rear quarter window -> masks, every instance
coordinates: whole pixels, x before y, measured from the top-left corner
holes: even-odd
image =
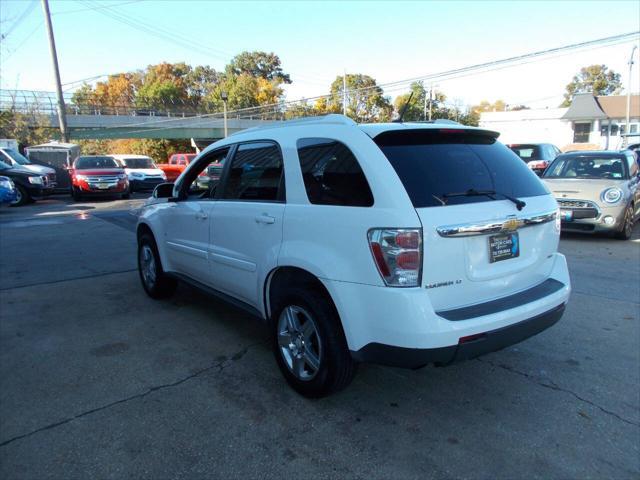
[[[386,131],[374,139],[397,173],[413,203],[416,208],[483,202],[494,200],[486,196],[465,196],[447,197],[447,195],[466,192],[470,190],[498,192],[494,199],[502,200],[500,193],[519,198],[545,195],[549,192],[538,178],[514,152],[499,142],[488,132],[469,131],[452,129],[442,130],[417,130]]]
[[[373,205],[374,201],[370,187],[357,159],[348,147],[339,141],[323,138],[304,138],[298,140],[297,145],[299,160],[306,192],[310,204],[362,207],[369,207]]]

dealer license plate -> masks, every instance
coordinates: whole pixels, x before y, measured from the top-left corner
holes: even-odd
[[[520,252],[519,243],[519,236],[517,232],[507,234],[495,235],[489,237],[489,245],[490,263],[494,263],[500,261],[518,257]]]
[[[109,184],[107,183],[97,183],[96,186],[99,189],[107,189],[109,188]]]

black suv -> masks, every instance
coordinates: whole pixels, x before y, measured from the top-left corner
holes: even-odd
[[[25,169],[15,168],[0,160],[0,174],[9,178],[15,183],[17,199],[10,206],[20,206],[40,198],[48,195],[53,192],[53,188],[49,182],[47,176],[36,173]]]

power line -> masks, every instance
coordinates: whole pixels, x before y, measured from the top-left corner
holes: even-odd
[[[520,62],[524,60],[529,62],[546,55],[606,44],[628,42],[631,37],[637,36],[640,32],[633,32],[624,34],[548,49],[521,55],[446,71],[392,82],[365,87],[350,89],[349,92],[362,92],[373,89],[386,89],[387,92],[394,91],[393,87],[404,88],[401,86],[420,80],[451,79],[471,75],[476,70],[483,70],[483,73],[508,67],[510,63]],[[272,108],[291,104],[300,103],[300,100],[286,102],[279,102],[262,106],[228,112],[228,114],[250,110],[257,110],[261,108]],[[332,97],[333,93],[307,98],[306,101]],[[181,118],[162,119],[153,123],[167,123],[182,120]],[[136,124],[122,125],[114,128],[148,125],[148,121]],[[204,114],[192,118],[208,118],[222,113],[217,112],[210,114]]]
[[[116,21],[127,25],[139,31],[143,31],[156,37],[190,50],[196,50],[203,54],[213,56],[220,59],[226,60],[229,55],[227,52],[223,52],[198,43],[189,38],[176,33],[175,31],[169,31],[146,23],[138,19],[128,17],[116,11],[109,6],[100,5],[90,1],[81,1],[79,3],[91,7],[99,6],[102,8],[95,11]]]
[[[140,3],[146,0],[130,0],[124,2],[108,5],[102,5],[98,6],[79,9],[69,10],[63,10],[58,12],[52,13],[52,17],[53,16],[89,11],[93,11],[105,8],[111,8],[131,4]]]
[[[23,12],[17,19],[1,37],[4,41],[10,34],[33,10],[37,4],[37,0],[32,0],[27,7]]]

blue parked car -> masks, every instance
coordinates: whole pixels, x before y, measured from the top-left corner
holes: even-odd
[[[0,176],[0,205],[7,205],[15,202],[17,198],[17,194],[15,186],[12,180],[5,176]]]

